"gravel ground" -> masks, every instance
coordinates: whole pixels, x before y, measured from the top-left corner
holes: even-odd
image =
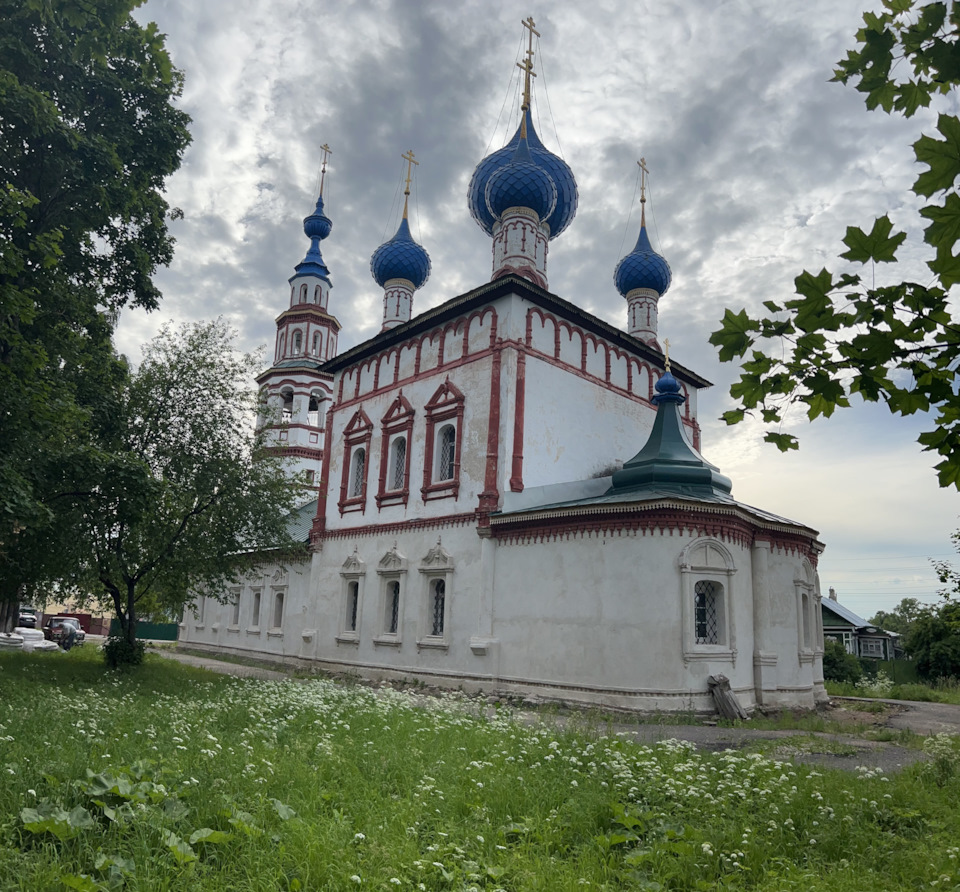
[[[862,767],[894,773],[924,758],[921,749],[863,737],[865,729],[873,736],[898,737],[903,731],[925,736],[937,733],[960,734],[960,706],[910,701],[834,698],[823,717],[829,722],[855,729],[857,733],[830,733],[789,730],[766,730],[749,728],[749,722],[739,727],[722,727],[712,724],[677,724],[653,721],[631,721],[614,714],[605,721],[593,714],[523,705],[517,712],[526,723],[549,722],[564,727],[575,727],[629,736],[639,742],[650,743],[673,738],[692,742],[700,749],[711,751],[745,748],[760,751],[771,757],[813,765],[850,770]],[[261,666],[233,663],[179,651],[163,649],[155,652],[162,657],[212,671],[242,677],[277,680],[289,678],[289,672]]]

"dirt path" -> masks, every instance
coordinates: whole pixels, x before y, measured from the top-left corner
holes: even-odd
[[[758,749],[770,757],[833,768],[856,770],[862,767],[893,773],[923,759],[920,748],[864,737],[865,730],[875,737],[898,736],[904,732],[925,736],[937,733],[960,734],[960,706],[912,701],[836,698],[824,717],[828,722],[851,729],[851,733],[832,733],[791,730],[766,730],[750,728],[748,723],[739,727],[724,727],[708,724],[675,724],[664,722],[616,720],[616,716],[605,722],[585,713],[566,713],[528,708],[518,709],[518,716],[526,723],[548,722],[563,727],[626,735],[641,743],[653,743],[668,739],[686,740],[707,751],[745,748]],[[234,663],[178,651],[164,649],[156,651],[159,656],[215,672],[241,677],[274,680],[290,679],[290,673],[261,666]]]

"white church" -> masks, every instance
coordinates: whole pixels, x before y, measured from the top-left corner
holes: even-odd
[[[383,291],[383,327],[376,336],[340,354],[336,346],[340,324],[330,309],[331,276],[319,248],[332,229],[321,194],[303,229],[311,245],[290,280],[289,306],[278,316],[274,364],[257,379],[273,411],[259,420],[318,493],[290,521],[307,547],[301,560],[285,558],[183,614],[179,639],[184,645],[335,672],[641,711],[715,711],[709,679],[726,675],[742,708],[811,708],[825,699],[817,559],[823,548],[812,528],[734,500],[731,482],[699,454],[698,392],[710,382],[666,357],[658,340],[657,305],[671,283],[670,265],[651,246],[643,215],[636,247],[616,266],[615,283],[626,302],[625,327],[616,328],[548,290],[547,248],[573,222],[579,198],[572,170],[540,142],[529,113],[533,49],[528,50],[520,128],[509,143],[478,163],[469,186],[469,211],[493,242],[491,280],[417,316],[413,298],[430,273],[430,257],[410,235],[406,206],[397,234],[373,253],[370,272]]]

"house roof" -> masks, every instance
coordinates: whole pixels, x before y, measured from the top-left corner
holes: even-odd
[[[316,514],[318,503],[318,499],[314,499],[294,510],[288,517],[287,528],[292,538],[299,542],[308,542],[313,520]]]
[[[830,598],[825,598],[821,600],[822,607],[826,609],[845,622],[849,623],[857,629],[874,630],[892,638],[899,637],[897,633],[889,632],[878,627],[871,623],[840,603]]]
[[[622,330],[602,320],[572,303],[516,275],[510,274],[455,297],[416,316],[404,324],[382,332],[329,360],[321,367],[323,372],[333,373],[360,361],[414,335],[431,330],[446,320],[506,295],[513,293],[548,311],[554,312],[617,345],[628,352],[662,368],[666,359],[661,352]],[[673,376],[696,389],[712,386],[712,382],[670,359]]]

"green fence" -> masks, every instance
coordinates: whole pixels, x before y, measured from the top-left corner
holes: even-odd
[[[860,657],[861,663],[868,675],[875,676],[877,672],[882,671],[896,684],[910,684],[919,682],[916,665],[912,660],[877,660]]]
[[[176,641],[178,636],[178,625],[174,623],[160,623],[138,622],[136,638],[150,640]],[[110,636],[120,635],[119,622],[114,618],[110,625]]]

